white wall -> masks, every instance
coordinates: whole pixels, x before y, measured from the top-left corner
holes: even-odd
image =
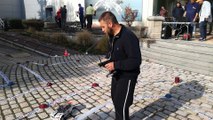
[[[21,18],[22,16],[21,7],[20,3],[21,4],[19,0],[0,0],[0,18]]]
[[[45,7],[45,0],[24,0],[25,7],[26,19],[43,19],[45,16],[45,9],[44,11]]]
[[[54,0],[47,0],[47,6],[50,5],[54,6],[53,16],[54,14],[55,16],[58,9],[59,11],[59,8],[64,6],[65,5],[66,5],[67,11],[67,21],[74,21],[79,20],[79,19],[76,14],[76,11],[77,13],[79,7],[78,6],[79,2],[83,7],[85,4],[84,0],[59,0],[55,2]]]
[[[143,25],[145,25],[146,27],[147,23],[147,19],[148,17],[153,15],[153,12],[154,0],[143,0],[142,3],[142,21]]]
[[[45,4],[53,4],[53,2],[51,1],[60,1],[59,3],[55,3],[55,10],[58,10],[60,6],[66,5],[67,7],[68,16],[67,17],[67,21],[75,21],[80,19],[76,16],[76,11],[78,11],[78,4],[81,3],[83,7],[84,5],[85,7],[85,0],[23,0],[24,1],[24,5],[25,10],[22,10],[21,9],[20,4],[20,0],[0,0],[0,17],[5,17],[5,16],[10,18],[14,17],[15,18],[20,18],[20,17],[23,11],[25,12],[26,19],[28,19],[37,18],[35,19],[45,18]],[[147,19],[150,15],[151,17],[153,13],[153,10],[154,0],[142,0],[142,24],[145,25],[146,25]],[[133,23],[134,27],[136,24],[136,26],[140,24],[140,23],[136,22],[138,23]],[[43,5],[41,4],[39,4],[39,2],[43,3]],[[52,14],[55,15],[55,12]]]
[[[25,6],[26,15],[26,19],[35,19],[33,18],[40,19],[45,19],[45,7],[49,5],[55,6],[54,7],[53,16],[53,18],[55,14],[56,15],[57,10],[61,7],[65,5],[66,5],[67,9],[67,21],[75,21],[80,19],[76,16],[76,11],[78,11],[78,4],[81,3],[83,7],[85,5],[84,0],[24,0]]]

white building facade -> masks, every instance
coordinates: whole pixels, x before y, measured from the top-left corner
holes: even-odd
[[[134,0],[108,0],[108,3],[107,0],[0,0],[0,18],[6,18],[13,19],[11,18],[26,19],[41,19],[45,20],[51,15],[47,12],[48,8],[51,8],[52,12],[51,14],[54,18],[55,15],[57,10],[62,6],[66,5],[67,7],[67,21],[74,21],[79,20],[79,19],[76,14],[78,10],[78,6],[79,2],[82,6],[88,6],[88,4],[93,4],[94,7],[97,7],[97,13],[96,20],[101,13],[98,13],[98,11],[111,10],[115,9],[114,10],[115,12],[119,10],[120,6],[122,10],[121,13],[116,15],[117,16],[118,16],[120,22],[122,22],[122,17],[121,17],[124,11],[125,7],[125,6],[129,6],[134,9],[137,9],[138,13],[138,16],[133,24],[133,26],[138,24],[143,25],[141,24],[146,24],[147,18],[147,17],[152,16],[154,15],[153,10],[157,0],[140,0],[142,1]],[[95,4],[101,1],[105,2],[98,6],[99,5]],[[116,4],[111,4],[114,2]]]

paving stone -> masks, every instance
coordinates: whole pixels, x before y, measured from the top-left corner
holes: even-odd
[[[89,116],[88,117],[92,120],[100,120],[100,117],[98,115],[94,114],[93,114]]]
[[[12,111],[10,109],[6,109],[2,111],[5,116],[10,115],[8,114],[12,114]]]
[[[42,119],[49,117],[48,116],[48,114],[44,113],[39,113],[38,116]]]
[[[104,120],[114,120],[114,118],[110,117],[107,118],[107,119]]]
[[[1,109],[6,110],[4,109],[9,109],[9,105],[3,105],[2,104]]]
[[[163,118],[159,116],[156,115],[154,116],[150,119],[157,120],[162,120]]]
[[[12,109],[14,113],[18,113],[22,111],[21,110],[20,108],[15,108],[17,109]]]
[[[207,108],[212,109],[212,105],[207,104],[203,103],[199,106]]]
[[[177,118],[180,120],[189,120],[187,118],[180,115],[176,115],[176,119]]]
[[[30,119],[32,120],[41,120],[39,118],[35,117],[33,118]]]
[[[110,116],[108,114],[103,112],[100,112],[96,114],[99,116],[99,119],[103,120],[108,118]]]
[[[33,110],[29,107],[25,107],[27,108],[22,108],[23,112],[26,113],[31,112]]]
[[[156,113],[159,117],[166,118],[169,116],[169,115],[162,112],[158,112]]]
[[[108,113],[110,117],[115,118],[115,112],[113,111],[111,111]]]
[[[142,119],[135,116],[130,118],[132,120],[140,120]]]
[[[195,115],[188,115],[187,118],[194,120],[201,120],[201,118]]]
[[[181,116],[186,117],[187,117],[188,113],[185,111],[177,111],[175,112]]]
[[[22,102],[21,104],[20,102],[20,105],[22,108],[27,107],[30,105],[26,102]]]
[[[143,118],[147,116],[142,112],[139,111],[133,114],[136,118]]]
[[[5,115],[5,120],[12,120],[16,118],[12,115],[7,115],[6,117]]]

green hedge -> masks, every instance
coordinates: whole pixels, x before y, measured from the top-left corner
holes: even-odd
[[[9,27],[12,29],[23,29],[24,27],[21,19],[12,19],[10,20],[9,21]]]
[[[24,26],[28,28],[32,28],[36,30],[41,31],[43,29],[44,25],[44,21],[35,19],[30,19],[32,20],[27,20],[23,21]]]

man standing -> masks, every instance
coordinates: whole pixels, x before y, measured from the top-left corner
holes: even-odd
[[[62,28],[65,28],[66,20],[67,16],[67,12],[66,5],[64,5],[64,6],[61,10],[61,22]]]
[[[210,23],[209,21],[209,31],[207,35],[211,35],[213,25],[212,21],[213,22],[212,20]],[[213,2],[211,2],[211,16],[213,16]]]
[[[191,0],[186,4],[185,9],[184,17],[186,17],[188,23],[189,22],[195,22],[196,21],[198,17],[199,9],[200,8],[198,3],[195,2],[195,0]],[[189,32],[192,37],[192,34],[194,30],[194,24],[190,24],[192,25],[189,25]]]
[[[212,21],[211,10],[211,5],[209,1],[203,0],[197,0],[198,3],[202,5],[199,13],[199,19],[200,17],[199,21],[200,35],[200,39],[198,40],[202,41],[206,41],[207,27],[207,23]]]
[[[84,8],[80,5],[82,4],[78,4],[79,8],[79,11],[78,12],[81,25],[82,30],[84,26]]]
[[[92,25],[92,18],[94,14],[95,16],[95,11],[91,3],[86,9],[86,14],[87,24],[87,28],[90,29],[91,29]]]
[[[111,95],[112,99],[115,109],[116,116],[116,120],[129,120],[129,107],[132,105],[135,86],[137,81],[137,78],[140,72],[141,56],[140,48],[139,45],[139,41],[135,34],[129,30],[124,26],[118,23],[118,22],[115,16],[112,12],[108,11],[103,13],[102,14],[99,19],[99,22],[103,32],[107,34],[109,37],[109,45],[110,51],[107,57],[111,62],[110,62],[104,66],[107,70],[111,72],[114,71],[112,75],[111,90]]]

